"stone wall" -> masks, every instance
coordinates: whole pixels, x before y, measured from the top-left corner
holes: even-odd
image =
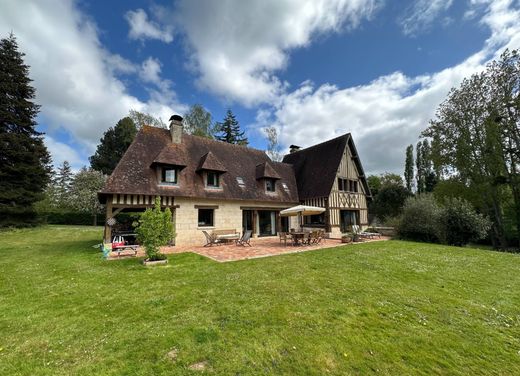
[[[241,233],[242,231],[242,208],[274,209],[278,210],[282,210],[291,206],[286,204],[246,201],[231,201],[198,199],[175,197],[176,210],[174,215],[175,219],[176,236],[175,245],[201,245],[205,244],[205,238],[202,232],[204,229],[210,233],[214,230],[233,229]],[[214,226],[210,227],[198,227],[198,207],[215,207],[214,212]],[[291,226],[293,218],[291,218]]]

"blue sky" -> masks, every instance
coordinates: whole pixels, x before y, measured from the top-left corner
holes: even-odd
[[[200,103],[212,113],[214,120],[220,121],[228,107],[235,112],[253,147],[264,149],[266,144],[262,129],[267,126],[277,127],[282,153],[292,143],[307,146],[348,132],[352,132],[367,173],[402,172],[405,146],[414,143],[451,87],[481,68],[504,49],[520,47],[520,2],[516,0],[427,0],[407,1],[361,0],[139,1],[8,1],[0,3],[0,34],[5,37],[12,29],[26,55],[42,109],[38,120],[40,129],[46,132],[46,142],[57,165],[67,158],[76,169],[87,163],[102,133],[133,109],[151,113],[166,120],[173,113],[184,113],[191,104]]]

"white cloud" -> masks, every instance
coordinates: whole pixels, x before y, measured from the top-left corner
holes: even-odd
[[[437,18],[451,7],[453,0],[418,0],[407,8],[399,21],[399,23],[405,35],[414,35],[429,29]],[[443,23],[449,22],[450,18],[444,18]]]
[[[55,131],[62,130],[68,133],[88,153],[93,153],[95,145],[102,134],[108,127],[112,126],[131,109],[148,112],[167,120],[173,112],[182,113],[186,107],[177,101],[175,94],[170,89],[168,97],[161,97],[152,87],[149,101],[143,101],[129,94],[125,86],[117,77],[117,73],[133,74],[139,71],[140,67],[118,55],[113,55],[104,49],[99,40],[96,25],[79,12],[72,1],[45,1],[41,0],[27,1],[21,6],[19,0],[2,1],[0,8],[0,31],[4,37],[12,30],[17,38],[20,50],[26,53],[25,61],[30,67],[30,75],[37,92],[36,102],[42,105],[41,117],[49,127],[48,133],[52,136]]]
[[[199,74],[198,85],[203,89],[209,90],[227,100],[237,101],[248,106],[264,102],[273,101],[286,87],[286,83],[280,81],[274,73],[286,67],[288,63],[288,54],[290,50],[309,45],[312,39],[319,35],[356,28],[363,20],[371,17],[380,4],[382,0],[288,0],[224,1],[182,0],[176,8],[177,22],[185,32],[191,51],[192,68]]]
[[[141,79],[146,82],[151,83],[158,85],[161,83],[161,76],[160,78],[161,70],[161,63],[158,59],[151,57],[147,58],[142,64],[140,74]]]
[[[76,150],[67,144],[58,141],[53,138],[47,134],[44,138],[44,141],[52,157],[52,162],[54,166],[58,166],[62,164],[65,160],[69,162],[74,169],[78,169],[87,163],[85,161]]]
[[[513,3],[507,0],[489,2],[481,22],[492,30],[492,34],[484,44],[482,50],[455,66],[433,74],[414,77],[408,77],[399,72],[381,77],[365,85],[348,88],[339,88],[329,83],[316,88],[309,82],[305,82],[297,89],[282,97],[274,107],[269,118],[265,109],[258,113],[257,121],[259,126],[273,125],[279,130],[281,144],[285,147],[291,144],[308,146],[348,132],[352,133],[367,172],[376,173],[387,171],[402,173],[405,148],[408,144],[416,144],[421,131],[426,128],[437,107],[446,96],[452,86],[456,86],[466,77],[482,69],[489,60],[497,57],[504,48],[520,48],[520,10],[510,7]]]
[[[142,9],[138,9],[134,11],[132,9],[125,14],[125,18],[129,25],[130,29],[128,34],[131,39],[143,41],[147,39],[155,39],[160,40],[166,43],[171,43],[173,40],[173,27],[170,25],[162,25],[155,21],[149,19],[147,13]]]

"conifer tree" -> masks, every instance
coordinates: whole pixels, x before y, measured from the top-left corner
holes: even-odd
[[[137,132],[136,126],[133,120],[129,117],[122,118],[124,119],[119,120],[115,127],[111,127],[105,132],[98,145],[95,154],[89,158],[92,169],[102,172],[103,174],[110,175],[113,171],[128,148],[133,141]]]
[[[24,62],[24,54],[19,51],[17,41],[12,33],[8,37],[0,40],[0,225],[17,225],[28,224],[35,221],[34,203],[42,199],[44,191],[48,182],[51,169],[50,164],[50,156],[43,141],[42,133],[36,131],[36,117],[39,111],[39,106],[33,102],[35,95],[35,90],[31,85],[31,80],[29,76],[29,67]]]
[[[65,206],[69,204],[69,200],[72,182],[74,177],[72,172],[71,167],[68,161],[64,161],[62,165],[58,167],[54,180],[54,192],[59,206]]]
[[[245,136],[243,131],[241,131],[239,124],[235,116],[229,108],[222,123],[217,123],[216,127],[218,134],[216,135],[216,139],[233,144],[246,145],[248,144],[248,140]]]
[[[406,149],[406,153],[405,168],[404,174],[406,186],[409,192],[412,192],[414,176],[414,168],[413,149],[413,145],[409,145]]]

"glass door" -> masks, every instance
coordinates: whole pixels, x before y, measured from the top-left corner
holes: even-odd
[[[270,211],[260,210],[258,211],[259,231],[259,236],[270,236],[276,234],[276,211]]]
[[[359,211],[357,210],[340,210],[340,229],[342,233],[348,232],[352,230],[352,225],[358,225],[359,223]]]
[[[246,231],[250,230],[253,231],[253,211],[251,210],[244,210],[242,211],[243,215],[242,228],[243,233]]]

